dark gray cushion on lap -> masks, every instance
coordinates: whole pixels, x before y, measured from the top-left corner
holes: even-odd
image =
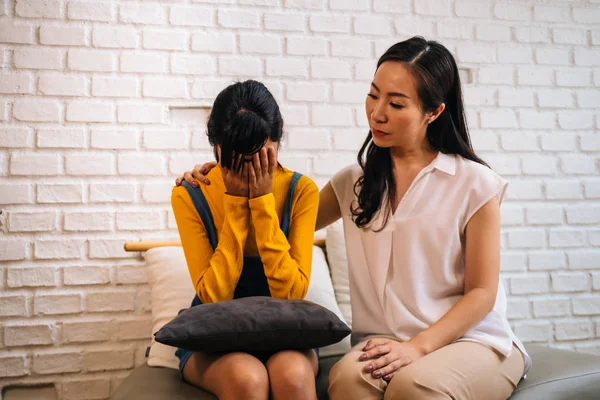
[[[252,353],[263,352],[274,352],[287,349],[295,349],[300,350],[324,347],[338,342],[351,333],[351,329],[332,312],[317,304],[302,300],[286,300],[257,296],[221,302],[204,304],[192,307],[182,312],[174,319],[161,328],[155,335],[157,341],[164,344],[193,351],[214,353],[240,351]]]

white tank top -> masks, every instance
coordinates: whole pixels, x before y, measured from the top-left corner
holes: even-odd
[[[342,214],[348,261],[353,326],[352,343],[357,343],[366,336],[374,334],[392,335],[403,341],[407,341],[445,315],[464,296],[464,241],[467,222],[485,204],[496,195],[501,203],[508,183],[486,166],[460,157],[441,153],[418,174],[383,230],[379,232],[359,228],[354,224],[350,210],[352,204],[357,205],[353,186],[363,172],[358,165],[349,166],[337,173],[331,180]],[[492,348],[506,356],[511,355],[513,341],[524,355],[526,373],[532,363],[522,344],[512,331],[506,317],[506,296],[502,280],[500,278],[496,301],[492,311],[458,341],[474,341]],[[374,228],[379,230],[384,220],[380,212],[372,222]]]

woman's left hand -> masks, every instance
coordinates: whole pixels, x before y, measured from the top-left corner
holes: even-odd
[[[277,166],[276,151],[271,147],[263,147],[259,152],[253,155],[253,159],[249,169],[249,198],[256,198],[271,193],[273,178]]]
[[[363,349],[363,354],[359,357],[359,361],[367,361],[372,360],[364,367],[364,371],[371,374],[376,379],[381,378],[389,382],[395,373],[401,368],[411,363],[425,355],[419,348],[412,343],[408,342],[400,342],[388,339],[370,339]]]

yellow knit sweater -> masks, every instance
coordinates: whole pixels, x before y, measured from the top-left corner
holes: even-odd
[[[216,167],[207,176],[212,183],[208,186],[199,184],[212,213],[218,236],[218,245],[214,253],[210,243],[207,232],[188,192],[183,186],[173,188],[171,202],[191,278],[200,300],[204,303],[231,300],[242,271],[244,256],[260,255],[271,293],[274,298],[291,299],[303,299],[307,291],[311,273],[313,239],[318,208],[319,194],[316,184],[306,176],[301,177],[297,184],[292,201],[290,230],[287,239],[280,228],[286,197],[294,173],[290,170],[278,168],[273,179],[272,193],[252,199],[227,195],[220,168]]]

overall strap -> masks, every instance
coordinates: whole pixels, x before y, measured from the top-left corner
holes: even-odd
[[[211,211],[200,187],[193,187],[185,181],[182,181],[182,186],[184,186],[188,192],[201,218],[207,232],[213,251],[216,249],[218,242],[216,229]]]
[[[294,174],[288,190],[281,226],[282,231],[287,237],[288,235],[291,222],[291,211],[293,198],[296,186],[299,180],[303,175],[295,171]]]

